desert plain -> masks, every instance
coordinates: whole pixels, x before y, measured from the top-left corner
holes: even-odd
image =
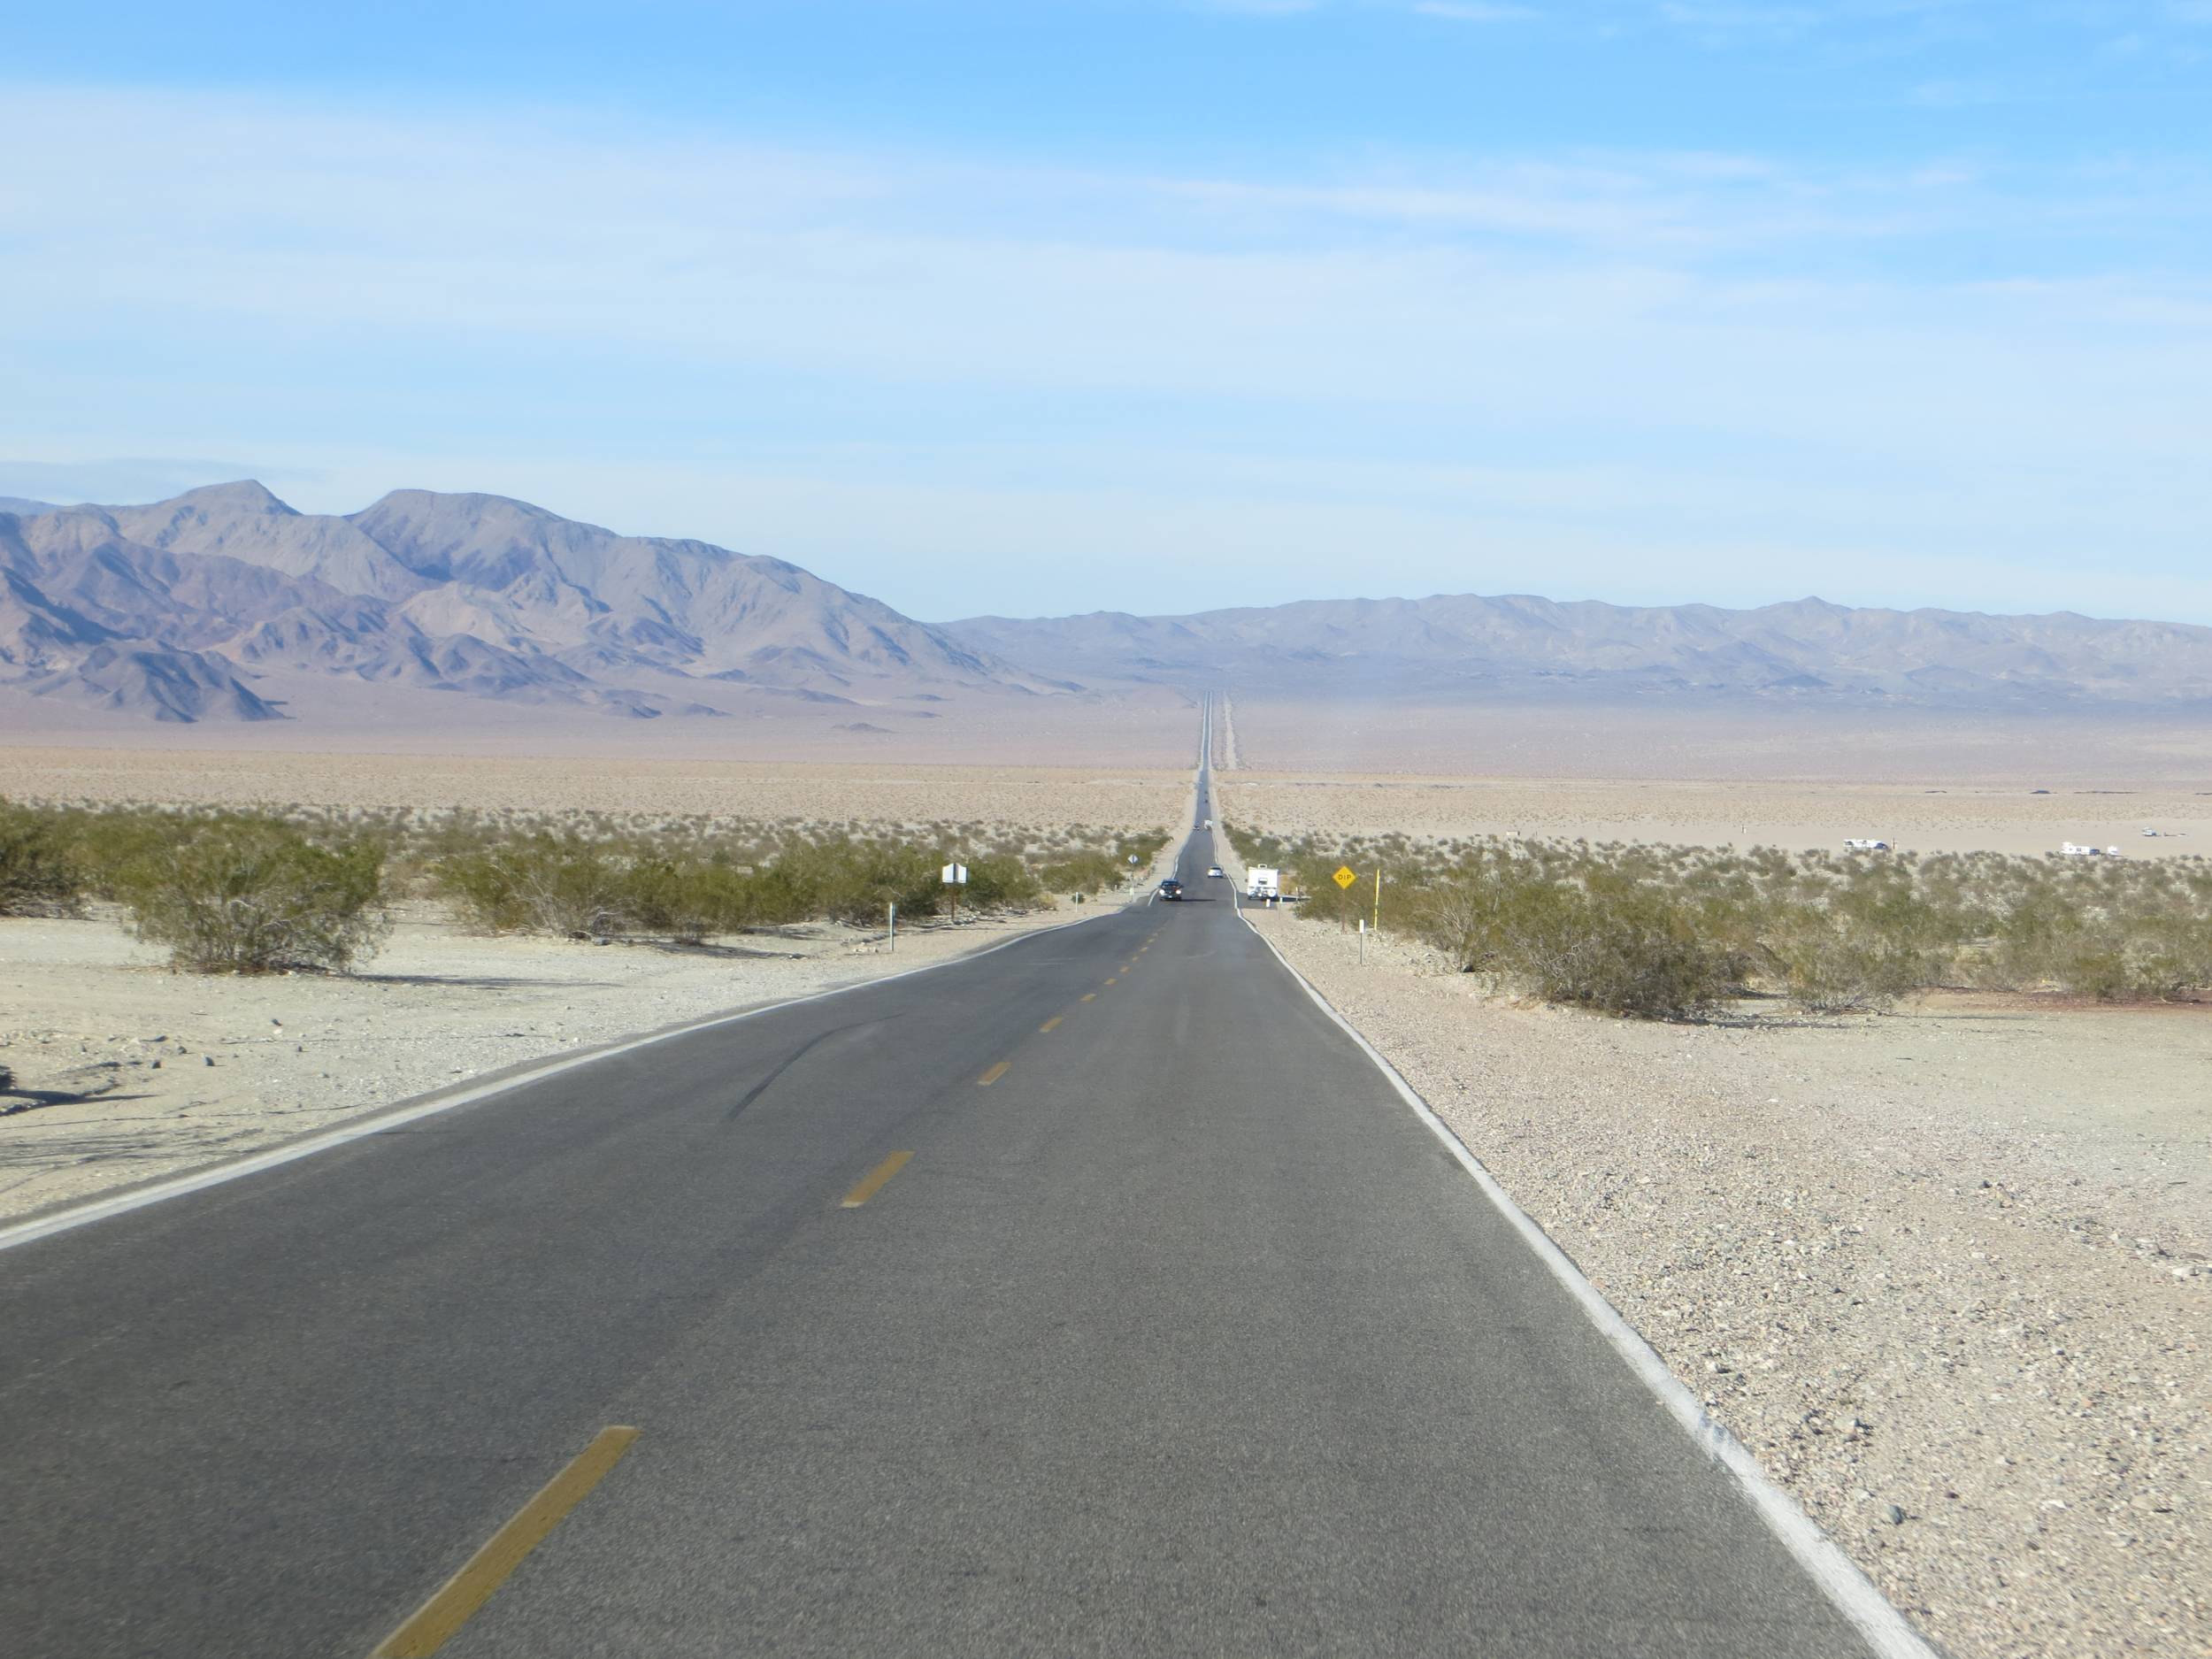
[[[1665,1026],[1529,1006],[1489,995],[1414,941],[1386,934],[1362,960],[1356,941],[1279,911],[1255,924],[1404,1075],[1705,1402],[1914,1621],[1961,1659],[2212,1653],[2212,1005],[2110,1009],[2028,996],[1930,995],[1882,1013]],[[78,919],[0,919],[0,1061],[17,1073],[0,1122],[0,1215],[23,1216],[634,1035],[922,964],[1082,914],[1070,905],[908,933],[895,956],[877,933],[825,926],[675,946],[483,937],[416,901],[360,975],[219,979],[173,973],[108,910]],[[1552,710],[1515,733],[1500,711],[1409,711],[1386,731],[1286,703],[1227,699],[1216,725],[1217,812],[1280,835],[1533,836],[1811,848],[1870,834],[1908,849],[2041,854],[2069,840],[2120,846],[2128,857],[2212,855],[2212,743],[2186,727],[1857,727],[1829,721],[1725,727]],[[1076,726],[984,756],[917,756],[862,733],[791,751],[670,752],[667,739],[594,753],[344,744],[42,742],[0,749],[0,795],[53,802],[651,816],[973,832],[1171,829],[1188,821],[1194,712],[1182,704],[1087,749]]]

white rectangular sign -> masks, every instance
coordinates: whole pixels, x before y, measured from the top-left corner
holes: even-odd
[[[957,864],[949,864],[941,869],[941,882],[946,885],[964,885],[968,879],[968,871],[966,866]]]

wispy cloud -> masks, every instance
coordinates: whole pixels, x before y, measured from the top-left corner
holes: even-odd
[[[46,461],[199,448],[329,476],[328,491],[416,480],[551,493],[565,510],[823,558],[840,577],[933,610],[902,588],[949,537],[998,546],[1173,545],[1176,528],[1304,525],[1270,579],[1294,589],[1326,566],[1322,542],[1363,547],[1362,572],[1447,571],[1472,544],[1571,554],[1584,572],[1632,568],[1636,548],[1684,548],[1683,591],[1743,591],[1725,549],[1884,549],[1899,564],[1977,547],[2078,572],[2083,549],[2126,548],[2140,569],[2198,558],[2212,487],[2190,482],[2212,437],[2212,279],[2197,261],[2144,256],[2212,204],[2205,179],[2136,164],[2017,180],[1940,157],[1893,168],[1816,168],[1747,154],[1598,153],[1317,167],[1275,177],[1084,172],[880,152],[820,153],[529,115],[375,118],[271,102],[14,88],[8,100],[21,142],[0,185],[0,354],[20,392],[0,406],[0,449]],[[1113,603],[1102,588],[1034,603]]]
[[[1405,14],[1466,22],[1543,25],[1569,36],[1612,37],[1628,34],[1671,33],[1718,50],[1827,41],[1893,53],[1950,41],[1994,42],[2016,37],[2024,27],[2075,37],[2102,51],[2147,50],[2160,35],[2212,24],[2212,0],[2101,0],[2097,4],[2039,7],[2025,17],[2015,0],[1588,0],[1588,4],[1508,0],[1196,0],[1206,10],[1267,17],[1323,12]]]
[[[1528,5],[1486,3],[1482,0],[1417,0],[1411,9],[1417,14],[1456,22],[1483,24],[1525,22],[1540,19],[1543,13]]]
[[[0,494],[63,504],[92,502],[111,504],[157,502],[204,484],[257,475],[274,484],[302,476],[291,469],[250,461],[159,457],[117,457],[59,462],[0,455]]]

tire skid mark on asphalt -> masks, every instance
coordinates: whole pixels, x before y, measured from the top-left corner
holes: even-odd
[[[733,1104],[725,1115],[725,1122],[733,1121],[754,1103],[789,1070],[815,1048],[836,1036],[887,1022],[884,1019],[872,1019],[833,1027],[818,1033],[802,1045],[775,1066]],[[902,1017],[894,1015],[887,1018],[895,1018]]]

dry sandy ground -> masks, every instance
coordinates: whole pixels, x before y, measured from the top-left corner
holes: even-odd
[[[359,976],[211,977],[173,973],[114,920],[0,919],[0,1063],[15,1071],[14,1094],[0,1094],[0,1217],[249,1151],[490,1071],[760,1002],[778,1001],[920,965],[1085,913],[1069,906],[1010,919],[902,929],[895,951],[884,952],[874,936],[832,926],[726,939],[705,949],[471,936],[416,906]]]
[[[1845,837],[1884,838],[1901,849],[2043,854],[2067,841],[2119,847],[2125,856],[2212,856],[2212,795],[2164,786],[2116,794],[2056,787],[2048,794],[1955,782],[1935,791],[1927,786],[1763,781],[1698,782],[1377,776],[1328,777],[1241,771],[1218,780],[1225,813],[1274,833],[1354,836],[1402,833],[1419,840],[1483,834],[1721,846],[1776,845],[1793,850],[1816,847],[1839,851]]]
[[[1708,704],[1676,695],[1634,703],[1463,703],[1448,707],[1376,702],[1304,703],[1242,693],[1234,698],[1238,757],[1244,765],[1264,771],[1564,780],[1842,780],[1942,787],[1977,784],[2024,792],[2033,787],[2212,789],[2212,724],[2200,710],[2183,715],[2136,712],[1972,714],[1810,704]]]
[[[1385,945],[1363,969],[1356,941],[1283,913],[1247,913],[1383,1052],[1709,1405],[1925,1631],[1959,1659],[2212,1654],[2212,1009],[2051,1010],[2023,1000],[1941,998],[1892,1017],[1688,1027],[1617,1021],[1489,1000],[1418,951]]]
[[[298,803],[319,808],[459,807],[484,810],[635,812],[875,824],[948,822],[1094,826],[1115,830],[1154,828],[1174,823],[1189,790],[1190,770],[1102,770],[1095,766],[1010,767],[619,758],[388,755],[230,749],[0,748],[0,796],[95,803],[151,802],[242,806]]]
[[[329,753],[505,757],[517,754],[595,758],[913,764],[1066,764],[1179,768],[1195,760],[1196,700],[1167,687],[1141,687],[1071,696],[953,691],[856,703],[816,700],[797,693],[761,692],[757,704],[720,718],[676,715],[642,721],[559,705],[536,705],[393,686],[368,688],[339,676],[273,674],[257,686],[263,695],[284,697],[295,718],[256,723],[216,722],[163,726],[138,716],[71,708],[0,686],[0,744],[201,751],[244,750],[268,755]]]

